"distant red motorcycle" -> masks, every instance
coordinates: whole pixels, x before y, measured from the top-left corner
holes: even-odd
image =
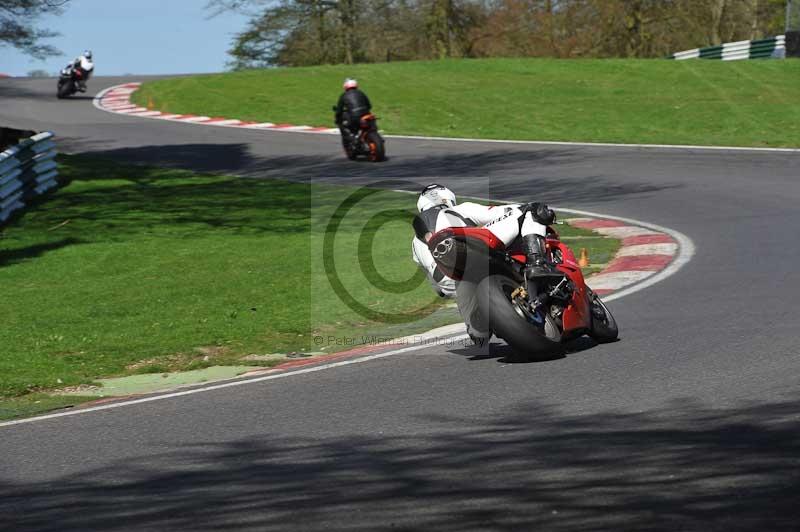
[[[519,244],[519,239],[507,247],[487,229],[476,227],[451,227],[435,233],[427,243],[440,269],[447,275],[457,280],[467,280],[478,285],[477,299],[479,311],[489,324],[494,335],[505,340],[518,355],[532,359],[548,359],[562,343],[586,334],[601,343],[615,341],[618,336],[618,327],[612,314],[598,296],[585,283],[582,272],[571,249],[562,242],[553,227],[548,227],[546,246],[549,257],[564,277],[551,277],[526,280],[524,273],[526,257]]]
[[[360,156],[366,156],[369,161],[376,162],[384,161],[386,157],[385,152],[385,141],[378,131],[377,124],[377,117],[371,113],[361,116],[359,123],[359,132],[355,137],[348,135],[342,134],[342,140],[343,148],[348,159],[355,160]],[[336,105],[332,109],[336,112]]]

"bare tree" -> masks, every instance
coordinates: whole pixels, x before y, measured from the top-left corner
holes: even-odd
[[[48,56],[59,54],[59,51],[50,45],[42,43],[42,40],[56,36],[55,32],[37,27],[36,23],[41,16],[47,14],[59,14],[69,0],[0,0],[0,46],[10,46],[29,53],[33,57],[41,59]]]
[[[40,69],[35,69],[35,70],[28,71],[27,76],[31,78],[44,78],[51,77],[51,74],[44,70]]]

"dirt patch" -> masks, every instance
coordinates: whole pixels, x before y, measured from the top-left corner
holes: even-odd
[[[194,348],[192,353],[180,353],[141,360],[126,366],[126,370],[132,372],[136,372],[146,368],[156,366],[169,371],[186,369],[190,364],[197,362],[208,362],[226,356],[230,348],[223,346],[202,346]]]
[[[83,384],[84,385],[71,386],[65,387],[50,391],[47,392],[52,395],[75,395],[96,396],[103,395],[103,390],[102,386]]]
[[[278,361],[286,359],[286,354],[282,353],[273,353],[269,354],[250,354],[243,357],[239,360],[250,361],[257,361],[261,362],[268,361]]]
[[[222,346],[202,346],[194,348],[194,352],[195,351],[204,355],[207,357],[213,357],[222,356],[226,354],[229,350],[229,348]]]

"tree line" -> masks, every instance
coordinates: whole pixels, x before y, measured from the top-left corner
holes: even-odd
[[[231,10],[243,11],[251,15],[246,28],[235,36],[230,53],[230,66],[235,69],[270,66],[289,66],[450,58],[510,57],[603,58],[615,57],[634,58],[664,57],[673,52],[732,41],[758,38],[783,33],[786,0],[211,0],[207,7],[216,13]]]
[[[209,0],[207,7],[213,14],[235,9],[250,15],[248,24],[233,40],[230,66],[235,69],[270,66],[288,66],[464,57],[602,57],[662,57],[677,51],[738,40],[752,39],[783,33],[787,0]],[[70,0],[0,0],[0,45],[19,48],[38,58],[59,53],[42,41],[57,34],[36,25],[41,15],[61,13]]]

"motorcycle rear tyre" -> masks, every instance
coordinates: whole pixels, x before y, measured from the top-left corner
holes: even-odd
[[[379,162],[385,160],[385,147],[383,138],[375,131],[371,131],[366,134],[365,140],[369,148],[369,152],[368,156],[370,161],[375,162]]]
[[[483,279],[480,283],[477,290],[479,308],[483,311],[491,329],[496,336],[506,341],[516,354],[518,358],[529,360],[548,360],[558,356],[561,346],[561,337],[560,332],[549,313],[545,315],[545,323],[541,326],[532,323],[518,312],[516,305],[510,300],[509,293],[520,284],[503,275],[492,275]],[[550,332],[550,336],[542,329],[546,327]]]

